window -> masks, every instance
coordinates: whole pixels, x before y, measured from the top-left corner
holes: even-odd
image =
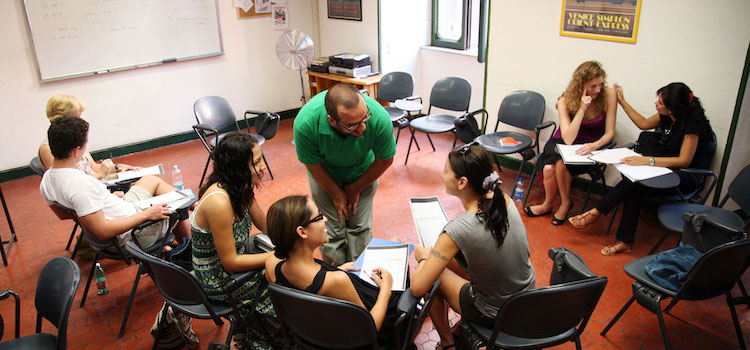
[[[486,35],[480,35],[486,33],[487,13],[489,2],[485,0],[432,0],[432,36],[431,45],[461,50],[466,50],[483,55],[484,50],[480,50],[480,46],[486,45]]]

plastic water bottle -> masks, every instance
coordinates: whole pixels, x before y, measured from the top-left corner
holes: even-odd
[[[101,295],[109,293],[108,292],[105,275],[103,270],[100,264],[98,262],[95,267],[95,271],[94,272],[96,284],[97,285],[98,295]]]
[[[184,185],[183,180],[182,174],[177,165],[174,165],[173,168],[172,174],[173,186],[178,190],[183,190]]]
[[[524,187],[522,179],[522,177],[519,177],[517,182],[515,186],[515,191],[514,189],[513,197],[516,202],[522,202],[522,201],[524,194]]]

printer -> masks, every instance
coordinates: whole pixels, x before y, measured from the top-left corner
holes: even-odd
[[[341,53],[343,54],[334,55],[329,57],[330,66],[328,66],[328,72],[332,74],[343,75],[356,78],[361,77],[366,77],[372,73],[370,59],[370,55],[364,54],[359,54],[359,55],[347,53]]]

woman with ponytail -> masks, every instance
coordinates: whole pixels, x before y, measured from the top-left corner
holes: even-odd
[[[213,171],[207,182],[199,191],[200,200],[190,217],[192,240],[192,259],[195,275],[210,300],[229,301],[226,288],[232,273],[263,269],[265,260],[273,253],[248,254],[249,233],[253,224],[261,231],[266,232],[266,215],[256,199],[254,190],[258,187],[266,169],[257,140],[248,134],[234,133],[223,138],[213,152]],[[235,334],[234,339],[242,349],[275,349],[282,345],[278,342],[283,336],[267,291],[263,273],[259,273],[241,286],[234,288],[233,298],[242,302],[256,317],[255,321],[244,323]]]
[[[705,115],[701,103],[688,86],[683,83],[675,82],[658,89],[655,105],[657,113],[647,118],[641,115],[626,101],[621,87],[615,84],[619,104],[637,127],[642,130],[657,128],[661,131],[657,139],[650,142],[643,142],[650,139],[640,138],[635,150],[644,155],[628,157],[623,160],[626,165],[644,165],[668,167],[674,169],[687,167],[705,169],[710,169],[713,152],[708,145],[714,138],[710,124]],[[608,215],[620,202],[624,203],[623,214],[617,235],[617,242],[601,249],[601,254],[608,256],[631,251],[634,240],[642,200],[644,196],[665,196],[674,195],[674,189],[659,190],[645,187],[624,178],[599,201],[594,209],[569,219],[574,226],[580,228],[595,222],[603,215]],[[700,186],[700,181],[695,175],[677,172],[680,178],[679,192],[685,193],[692,192]]]
[[[440,337],[443,350],[455,347],[448,320],[448,306],[462,315],[464,319],[485,324],[492,327],[499,308],[513,293],[535,288],[535,273],[529,259],[530,255],[526,230],[516,207],[510,198],[501,191],[499,176],[494,170],[490,155],[479,146],[468,144],[450,151],[443,173],[443,180],[447,192],[460,199],[466,212],[450,222],[445,226],[434,247],[415,247],[415,254],[418,264],[412,278],[412,291],[415,296],[425,295],[437,278],[441,280],[439,291],[430,311],[431,318]]]

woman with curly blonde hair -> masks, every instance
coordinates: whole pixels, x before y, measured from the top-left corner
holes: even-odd
[[[567,88],[557,102],[557,109],[560,120],[560,127],[547,143],[536,165],[538,173],[542,174],[545,198],[541,204],[524,207],[524,212],[527,216],[534,217],[551,213],[556,198],[559,193],[561,203],[551,220],[553,225],[562,225],[566,220],[568,213],[573,206],[569,196],[572,176],[587,172],[590,166],[565,165],[556,150],[557,144],[583,144],[576,153],[585,155],[610,143],[615,133],[617,97],[613,89],[606,86],[606,73],[598,61],[587,61],[577,67]]]

